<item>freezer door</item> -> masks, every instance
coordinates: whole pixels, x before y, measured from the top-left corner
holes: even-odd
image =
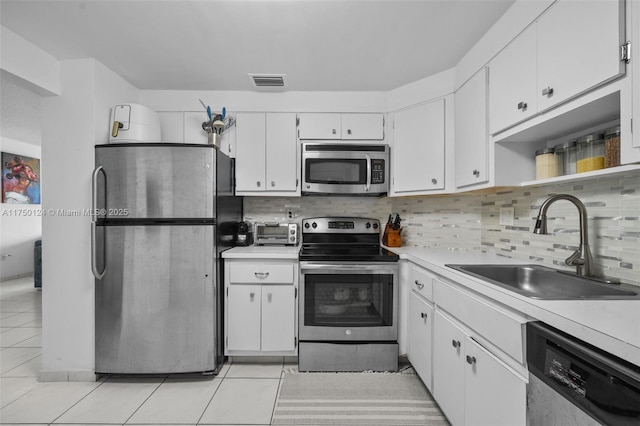
[[[96,372],[133,374],[200,372],[216,370],[216,353],[215,334],[217,317],[216,306],[216,266],[213,246],[215,226],[185,226],[97,226],[97,243],[100,268],[106,267],[104,278],[96,281],[95,309],[96,313]]]
[[[106,215],[99,215],[100,218],[119,219],[194,218],[211,218],[215,216],[215,175],[217,150],[213,146],[201,145],[176,145],[149,144],[145,145],[96,145],[96,168],[102,167],[96,178],[95,208],[106,210]]]

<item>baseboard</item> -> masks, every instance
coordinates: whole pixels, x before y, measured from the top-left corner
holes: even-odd
[[[8,281],[22,278],[32,276],[32,278],[34,274],[32,270],[31,272],[5,277],[0,278],[0,282]]]
[[[61,371],[41,370],[37,379],[41,382],[94,382],[98,379],[94,371]]]

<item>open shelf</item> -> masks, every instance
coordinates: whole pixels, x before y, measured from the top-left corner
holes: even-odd
[[[577,181],[605,176],[609,176],[616,174],[632,171],[640,171],[640,164],[632,164],[630,165],[625,165],[597,170],[589,172],[579,173],[538,180],[525,181],[521,183],[521,187],[534,186],[567,182]]]

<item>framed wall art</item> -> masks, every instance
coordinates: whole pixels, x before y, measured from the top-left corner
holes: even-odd
[[[12,204],[40,204],[41,191],[40,188],[41,183],[40,178],[40,159],[29,157],[17,154],[1,152],[2,170],[2,202]]]

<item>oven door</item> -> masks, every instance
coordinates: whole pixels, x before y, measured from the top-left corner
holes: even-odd
[[[356,342],[397,341],[398,289],[398,263],[327,263],[301,262],[300,296],[299,337],[301,341],[352,341]]]

